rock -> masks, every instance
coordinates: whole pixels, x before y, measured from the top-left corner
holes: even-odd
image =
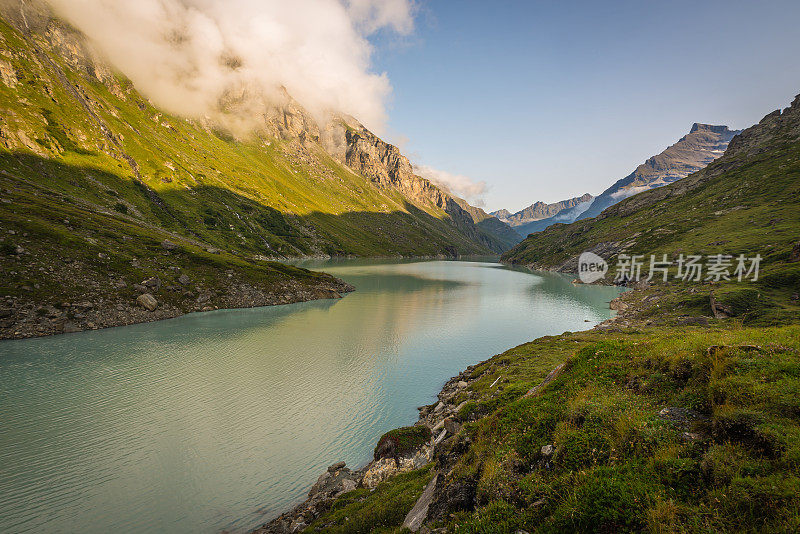
[[[346,464],[344,461],[340,461],[333,464],[327,468],[327,471],[332,473],[333,472],[340,470],[346,466]]]
[[[165,241],[162,241],[161,245],[164,249],[169,251],[178,249],[179,247],[178,245],[174,243],[167,239],[163,240]]]
[[[621,300],[621,297],[618,297],[610,301],[609,306],[610,310],[623,311],[628,308],[628,305]]]
[[[433,456],[434,448],[429,444],[422,447],[417,451],[408,455],[403,455],[396,458],[386,457],[380,459],[372,462],[364,474],[362,481],[362,485],[367,488],[374,488],[381,482],[399,473],[410,471],[425,466],[432,460]]]
[[[141,285],[153,290],[158,291],[161,287],[161,282],[159,277],[155,276],[147,279],[141,282]]]
[[[354,490],[357,488],[357,484],[355,480],[349,479],[344,479],[341,484],[341,489],[338,494],[343,494]]]
[[[63,326],[63,332],[66,333],[74,333],[79,332],[82,330],[81,329],[71,322],[65,322]]]
[[[800,260],[800,242],[798,242],[794,244],[794,245],[790,255],[790,262],[799,262]]]
[[[523,397],[528,398],[538,395],[547,385],[558,377],[562,373],[566,366],[566,362],[561,364],[556,367],[547,375],[543,381],[529,390]]]
[[[308,526],[305,522],[301,521],[296,521],[291,523],[290,529],[290,533],[292,534],[296,533],[301,532]]]
[[[717,301],[712,291],[710,295],[710,306],[715,318],[722,319],[734,316],[734,314],[731,308]]]
[[[435,413],[439,413],[444,407],[444,403],[443,402],[439,402],[434,408],[433,412]]]
[[[135,284],[132,286],[134,290],[140,293],[143,293],[147,291],[147,288],[143,285],[139,284]]]
[[[190,281],[189,277],[185,274],[181,274],[178,278],[178,282],[182,285],[187,285],[191,282]]]
[[[436,473],[427,485],[419,498],[413,507],[406,516],[401,526],[407,528],[413,532],[417,532],[427,518],[429,506],[433,499],[437,482],[440,474]]]
[[[554,453],[555,449],[555,447],[551,444],[547,444],[549,445],[542,446],[541,449],[541,454],[546,457],[550,456]]]
[[[461,426],[453,417],[447,417],[443,422],[444,427],[447,432],[452,436],[458,433],[461,427]]]
[[[158,303],[154,296],[149,293],[145,293],[137,296],[137,302],[143,307],[149,311],[154,311],[158,307]]]
[[[464,381],[460,381],[457,383],[457,387],[461,389],[466,388],[468,385],[468,383]]]
[[[209,248],[205,251],[211,254],[220,254],[220,250],[215,248]]]
[[[206,312],[213,311],[215,308],[211,306],[204,306],[201,311],[204,312]]]

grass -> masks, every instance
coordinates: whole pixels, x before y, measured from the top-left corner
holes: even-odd
[[[321,529],[329,533],[353,534],[382,533],[391,533],[401,531],[397,526],[401,524],[406,514],[419,497],[432,476],[431,468],[428,467],[399,475],[392,479],[391,483],[382,483],[373,491],[365,489],[356,489],[340,497],[325,515],[311,524],[304,532],[315,532]]]
[[[760,149],[728,155],[685,181],[624,200],[596,219],[555,226],[531,236],[503,257],[510,263],[556,268],[582,252],[604,244],[615,254],[742,254],[763,256],[759,280],[688,283],[673,279],[624,294],[622,300],[631,307],[610,328],[541,338],[495,356],[473,369],[469,387],[471,397],[458,414],[462,429],[437,447],[435,468],[444,475],[436,489],[446,497],[451,488],[476,497],[465,507],[462,502],[429,519],[431,527],[454,533],[477,534],[528,532],[797,532],[800,528],[800,286],[800,264],[792,261],[792,250],[800,235],[800,149],[794,123],[786,122],[780,128],[768,129]],[[564,370],[537,395],[525,395],[560,363]],[[728,318],[715,319],[710,306],[711,295],[728,310]],[[365,512],[377,504],[367,495],[360,505]],[[463,391],[454,403],[468,400]]]
[[[448,532],[478,533],[533,532],[594,532],[647,531],[658,532],[795,531],[800,525],[800,366],[800,326],[753,328],[731,327],[730,319],[710,327],[681,329],[659,327],[607,334],[597,332],[577,333],[539,339],[496,356],[475,369],[472,390],[480,395],[476,404],[484,408],[479,418],[461,415],[464,429],[439,452],[437,466],[452,480],[470,481],[476,488],[476,508],[439,519]],[[569,361],[566,371],[535,398],[524,398],[524,393],[543,378],[555,362]],[[368,517],[382,497],[363,494],[357,504],[348,502]],[[410,507],[407,503],[391,524],[381,515],[380,526],[397,528]],[[681,419],[661,415],[664,408],[685,410],[689,415]],[[553,444],[556,451],[549,457],[542,456],[542,446]],[[315,527],[326,524],[330,517],[324,514]],[[499,386],[488,387],[500,375]],[[384,483],[392,488],[396,478]]]
[[[13,191],[27,181],[44,190],[55,190],[98,211],[111,210],[235,253],[276,257],[323,254],[373,256],[480,254],[490,251],[458,230],[443,210],[431,203],[412,204],[397,191],[381,189],[332,158],[318,145],[259,134],[240,139],[204,127],[201,123],[165,114],[136,92],[128,80],[111,72],[99,80],[63,58],[60,49],[45,38],[37,39],[37,47],[0,20],[0,32],[12,53],[2,55],[23,78],[14,88],[0,84],[0,104],[7,147],[0,147],[0,164],[6,188]],[[67,41],[75,38],[68,29],[55,24]],[[29,148],[18,139],[20,130],[31,142]]]
[[[429,441],[431,437],[431,431],[427,426],[421,425],[415,426],[403,427],[386,432],[379,440],[374,451],[375,458],[378,459],[386,452],[390,450],[392,457],[404,455],[417,449]]]
[[[18,309],[53,306],[77,300],[132,302],[137,295],[131,286],[156,275],[171,287],[180,273],[192,279],[191,291],[223,292],[231,280],[279,294],[287,284],[314,285],[320,276],[270,261],[297,256],[425,256],[491,253],[486,247],[457,228],[447,213],[433,203],[411,202],[397,191],[382,189],[329,156],[319,144],[260,133],[244,138],[157,110],[120,74],[104,70],[80,53],[83,39],[57,20],[50,23],[47,34],[24,35],[0,19],[0,33],[4,46],[0,56],[17,73],[17,84],[0,84],[0,266],[4,274],[0,287],[0,297]],[[166,307],[187,308],[185,291],[174,290],[157,296]],[[168,253],[159,245],[165,238],[180,245],[179,250]]]

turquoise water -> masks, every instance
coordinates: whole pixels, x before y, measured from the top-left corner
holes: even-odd
[[[607,303],[619,293],[614,288],[574,286],[564,277],[515,271],[493,263],[439,261],[419,262],[377,262],[351,261],[312,264],[352,283],[358,290],[342,299],[254,309],[215,311],[154,323],[35,339],[0,342],[0,532],[243,532],[264,522],[300,500],[325,467],[340,459],[355,467],[367,462],[377,438],[387,430],[416,421],[416,407],[433,401],[442,383],[468,366],[537,336],[585,329],[611,316]]]

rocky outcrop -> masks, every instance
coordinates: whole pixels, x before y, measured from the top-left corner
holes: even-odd
[[[512,246],[508,244],[508,234],[503,238],[493,235],[493,231],[486,231],[478,226],[471,213],[462,207],[467,202],[453,196],[440,187],[413,172],[413,167],[409,159],[400,152],[399,148],[382,140],[352,118],[340,118],[337,125],[329,127],[326,132],[324,144],[334,157],[339,157],[344,164],[354,171],[368,178],[381,188],[394,190],[399,192],[417,207],[425,211],[444,212],[458,231],[495,252],[503,252]]]
[[[472,398],[476,395],[468,389],[479,377],[471,376],[476,366],[471,366],[457,376],[450,379],[443,387],[439,394],[437,403],[419,408],[420,415],[415,427],[424,426],[430,430],[431,439],[397,456],[392,454],[384,455],[376,446],[376,458],[361,468],[353,471],[346,468],[344,462],[335,463],[327,469],[310,489],[307,499],[301,504],[255,530],[253,534],[288,534],[299,532],[327,510],[334,499],[346,492],[358,488],[372,489],[382,482],[400,473],[423,467],[431,462],[439,451],[459,434],[458,412],[466,403],[462,398]],[[471,502],[468,490],[456,492],[443,491],[436,482],[442,476],[434,473],[432,482],[428,484],[420,500],[406,518],[407,526],[414,532],[430,515],[428,505],[440,511],[447,508],[453,495],[466,502]]]
[[[588,209],[578,216],[577,220],[585,219],[597,216],[607,208],[640,192],[661,187],[680,180],[705,167],[723,155],[734,137],[742,132],[738,130],[730,130],[727,126],[711,125],[694,123],[688,134],[659,154],[650,158],[634,170],[631,174],[615,183],[596,198]]]

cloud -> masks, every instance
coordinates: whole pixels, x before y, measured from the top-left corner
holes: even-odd
[[[648,186],[636,186],[632,187],[625,188],[613,193],[610,195],[614,200],[619,201],[647,190],[652,188]]]
[[[408,35],[413,29],[414,4],[410,0],[48,0],[58,13],[86,34],[116,68],[130,78],[142,93],[160,107],[180,115],[199,118],[218,113],[224,96],[248,94],[267,99],[280,97],[281,87],[319,118],[333,110],[351,115],[371,129],[382,130],[386,119],[385,105],[392,89],[386,74],[372,72],[370,35],[382,29]]]
[[[476,181],[464,175],[453,174],[446,171],[439,170],[426,165],[414,165],[414,171],[415,173],[446,189],[450,192],[469,201],[474,204],[481,206],[485,204],[484,199],[480,198],[487,192],[487,184],[483,181]]]

